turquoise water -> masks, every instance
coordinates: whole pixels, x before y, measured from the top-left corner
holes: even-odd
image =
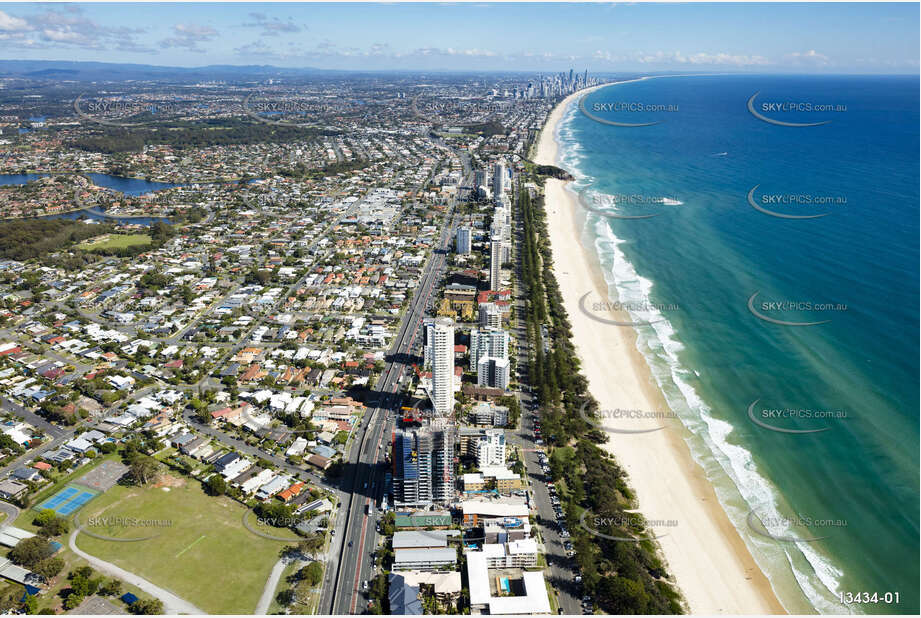
[[[582,241],[597,252],[613,300],[624,302],[635,322],[655,322],[637,327],[639,347],[672,408],[689,431],[688,445],[712,481],[723,505],[789,612],[917,613],[919,608],[918,185],[918,77],[873,77],[710,76],[653,79],[609,86],[586,96],[586,109],[597,118],[614,122],[659,124],[630,128],[597,122],[572,105],[558,128],[559,164],[573,173],[585,223]],[[900,602],[841,605],[838,593],[898,593]],[[811,127],[778,126],[755,117],[745,104],[757,92],[753,108],[767,118],[794,123],[831,122]],[[784,203],[778,196],[809,196],[811,203]],[[824,322],[813,326],[790,326],[759,318],[755,313],[780,322]],[[762,211],[788,215],[827,215],[810,219],[780,218]],[[821,111],[803,111],[803,103],[827,106]],[[797,102],[796,112],[769,104]],[[598,104],[629,103],[614,111]],[[651,217],[640,219],[611,218],[610,214]]]

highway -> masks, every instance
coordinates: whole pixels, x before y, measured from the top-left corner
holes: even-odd
[[[362,582],[373,578],[372,555],[377,548],[376,514],[379,501],[385,491],[384,482],[386,471],[382,463],[386,457],[395,415],[390,412],[399,410],[401,404],[400,383],[412,361],[411,352],[429,301],[437,288],[436,284],[444,270],[448,248],[453,235],[456,217],[452,207],[448,214],[449,219],[430,258],[392,346],[383,372],[371,397],[376,405],[355,433],[340,487],[341,505],[335,524],[336,536],[331,544],[330,555],[339,557],[338,561],[330,560],[325,577],[319,613],[348,614],[366,610],[367,598],[362,597]]]

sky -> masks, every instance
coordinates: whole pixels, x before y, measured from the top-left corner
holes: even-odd
[[[190,67],[220,64],[355,70],[538,71],[587,70],[598,73],[624,71],[742,71],[808,73],[919,73],[919,3],[829,4],[649,4],[641,3],[545,4],[477,3],[335,4],[253,3],[139,4],[107,3],[0,3],[0,59],[102,61]]]

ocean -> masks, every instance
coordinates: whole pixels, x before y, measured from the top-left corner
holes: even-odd
[[[656,77],[606,86],[568,107],[557,130],[558,164],[576,176],[569,188],[578,194],[585,246],[596,253],[613,301],[619,301],[637,323],[637,345],[685,432],[691,451],[712,482],[720,500],[787,611],[797,613],[919,613],[919,78],[908,76],[715,76]]]

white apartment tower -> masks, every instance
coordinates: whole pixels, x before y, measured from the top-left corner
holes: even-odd
[[[500,159],[494,166],[493,184],[493,198],[499,201],[507,187],[507,173],[504,160]]]
[[[507,390],[510,382],[510,362],[508,358],[499,358],[487,356],[482,356],[477,365],[477,380],[478,386]]]
[[[504,466],[506,462],[506,442],[503,429],[487,429],[484,436],[478,440],[476,453],[477,465],[480,468],[491,466]]]
[[[470,343],[469,350],[471,367],[476,367],[480,359],[487,356],[497,358],[507,358],[509,345],[509,333],[504,330],[496,328],[487,328],[483,329],[475,328],[470,331]]]
[[[502,311],[500,307],[494,303],[489,302],[479,304],[478,311],[478,326],[481,328],[494,328],[499,329],[502,325]]]
[[[452,319],[442,317],[435,320],[433,329],[432,364],[432,384],[430,396],[436,416],[447,416],[453,411],[454,405],[455,382],[454,347],[454,324]]]
[[[497,291],[501,289],[501,281],[500,277],[501,271],[502,248],[503,244],[501,236],[492,236],[490,240],[490,259],[489,282],[490,290]]]
[[[463,226],[457,229],[456,238],[456,244],[455,249],[457,254],[469,254],[471,251],[472,242],[471,235],[471,227]]]

